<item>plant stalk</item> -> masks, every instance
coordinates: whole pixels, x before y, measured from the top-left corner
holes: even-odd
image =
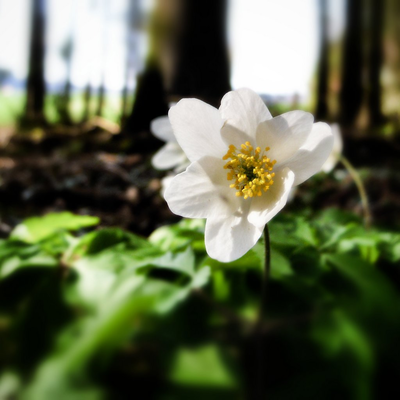
[[[265,333],[263,328],[266,309],[267,304],[268,286],[270,274],[270,264],[271,260],[270,253],[270,241],[268,225],[266,225],[264,229],[264,240],[265,244],[264,263],[263,277],[262,282],[260,308],[255,333],[257,341],[256,350],[257,351],[256,358],[257,365],[256,372],[257,373],[256,380],[257,387],[256,388],[256,394],[255,399],[266,399],[266,375],[267,377],[266,369],[265,346]]]
[[[265,225],[264,232],[264,244],[265,248],[264,257],[264,265],[261,294],[261,301],[258,319],[258,323],[262,323],[263,317],[265,312],[267,301],[267,292],[269,280],[270,272],[270,264],[271,260],[270,253],[270,239],[268,225]]]
[[[370,228],[372,218],[369,205],[368,197],[366,192],[365,187],[359,174],[347,158],[342,155],[340,158],[340,160],[344,166],[348,171],[354,181],[355,185],[356,185],[360,195],[364,218],[364,225],[367,230]]]

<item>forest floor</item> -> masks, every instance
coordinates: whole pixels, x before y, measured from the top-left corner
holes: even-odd
[[[145,151],[120,151],[120,147],[127,147],[126,142],[115,136],[104,131],[96,129],[79,135],[55,135],[51,133],[41,136],[39,140],[33,135],[17,135],[6,138],[4,132],[0,141],[0,236],[5,237],[21,220],[30,216],[65,210],[80,214],[96,215],[100,217],[103,226],[118,226],[142,235],[146,236],[163,223],[178,220],[171,212],[160,194],[161,180],[165,173],[158,171],[151,167],[151,157],[153,152],[149,152],[145,145],[138,146]],[[152,138],[152,145],[160,146],[161,142]]]
[[[151,165],[151,158],[155,150],[163,144],[148,132],[135,136],[135,140],[128,136],[106,130],[96,127],[79,131],[75,127],[60,134],[60,130],[44,131],[37,130],[28,134],[16,134],[10,129],[0,129],[0,237],[6,237],[17,223],[25,218],[50,212],[68,210],[75,213],[100,216],[102,226],[117,226],[144,236],[149,235],[156,227],[179,219],[170,212],[166,203],[160,194],[161,180],[165,173],[154,169]],[[394,230],[399,228],[400,210],[400,143],[377,139],[345,139],[345,154],[359,170],[369,196],[371,209],[375,223]],[[338,207],[362,214],[359,195],[351,176],[341,166],[331,175],[319,174],[298,188],[294,200],[287,208],[293,211],[306,208],[319,209],[330,207]]]

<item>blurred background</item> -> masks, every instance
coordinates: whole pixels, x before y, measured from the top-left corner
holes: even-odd
[[[265,327],[271,359],[266,380],[272,399],[381,399],[394,390],[400,374],[397,353],[400,277],[397,264],[400,259],[400,95],[400,1],[394,0],[57,0],[0,0],[0,238],[0,304],[0,338],[5,345],[0,356],[0,398],[68,399],[129,398],[147,390],[140,398],[183,399],[261,399],[251,388],[257,386],[256,340],[230,311],[253,319],[260,290],[257,275],[259,249],[233,267],[234,273],[212,260],[204,261],[203,226],[179,221],[169,210],[160,192],[165,171],[153,169],[150,158],[165,144],[149,130],[152,119],[167,115],[170,104],[186,97],[195,97],[218,107],[225,92],[247,86],[258,93],[275,116],[295,108],[310,111],[317,120],[337,125],[343,141],[343,154],[352,164],[343,164],[302,184],[275,225],[275,273],[272,277],[271,297],[281,303],[271,306],[270,316],[281,318],[276,325]],[[73,266],[78,271],[86,266],[73,264],[80,257],[104,268],[111,265],[119,273],[130,259],[143,258],[144,238],[150,236],[152,245],[177,257],[192,251],[194,269],[211,268],[207,299],[174,292],[174,303],[188,295],[185,305],[158,312],[158,304],[143,308],[130,319],[132,307],[121,321],[100,320],[98,327],[82,328],[75,343],[72,323],[90,326],[86,319],[100,304],[97,285],[103,278],[89,276],[87,287],[69,288],[76,283],[70,276],[56,287],[46,283],[39,297],[27,288],[32,277],[10,274],[21,267],[48,267],[42,253],[55,258],[57,267]],[[353,171],[366,189],[374,231],[363,228],[364,209]],[[29,218],[64,211],[75,213],[64,219],[24,222]],[[57,298],[53,309],[43,312],[48,323],[31,316],[40,313],[50,296]],[[84,349],[73,361],[67,359],[69,347]],[[154,259],[143,264],[153,280]],[[74,375],[71,370],[82,362],[86,368]],[[82,237],[85,242],[72,250],[70,244]],[[215,301],[230,307],[228,311],[215,306]],[[107,349],[96,367],[103,344]],[[170,283],[174,278],[154,274]],[[149,301],[142,293],[137,302]],[[186,279],[178,279],[181,290]],[[163,352],[164,342],[171,348]]]
[[[159,174],[145,167],[148,156],[163,144],[153,137],[149,130],[151,120],[167,113],[170,103],[185,97],[196,97],[218,107],[221,97],[229,90],[247,86],[260,94],[275,115],[291,109],[304,109],[313,113],[316,119],[339,124],[345,140],[344,151],[356,166],[376,168],[385,182],[398,177],[395,171],[399,147],[399,105],[400,87],[399,6],[395,0],[335,1],[310,0],[296,1],[212,1],[196,5],[182,0],[120,0],[116,1],[96,0],[63,2],[54,0],[17,0],[12,2],[0,1],[1,48],[0,61],[0,134],[2,183],[1,187],[3,231],[14,225],[13,218],[40,212],[44,207],[77,210],[87,207],[98,215],[111,206],[114,215],[104,219],[114,219],[121,213],[120,223],[148,235],[160,220],[136,222],[134,205],[148,196],[141,189],[157,192]],[[394,213],[400,199],[391,184],[385,184],[385,189],[373,194],[379,197],[385,191],[385,199],[375,201],[376,215],[385,218],[387,209],[381,211],[382,201]],[[74,163],[61,163],[72,158]]]

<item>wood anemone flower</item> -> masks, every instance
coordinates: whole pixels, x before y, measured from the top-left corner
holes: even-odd
[[[161,116],[151,121],[150,129],[154,136],[167,143],[159,149],[152,158],[152,164],[155,169],[164,170],[174,169],[175,172],[182,172],[190,163],[186,156],[186,155],[178,143],[173,132],[168,116]]]
[[[197,99],[184,99],[169,110],[169,116],[176,139],[191,163],[187,169],[173,178],[165,193],[165,198],[172,212],[183,217],[194,218],[206,218],[205,241],[207,252],[213,258],[223,262],[228,262],[239,258],[255,245],[262,233],[265,226],[285,205],[291,188],[301,183],[319,171],[332,150],[333,138],[329,125],[322,123],[313,123],[313,116],[309,113],[301,111],[292,111],[273,118],[260,97],[250,89],[242,89],[230,92],[223,97],[219,110]]]
[[[328,173],[333,170],[336,165],[339,161],[341,157],[343,150],[343,141],[341,131],[339,125],[336,123],[331,125],[332,132],[333,136],[333,147],[331,152],[321,169],[326,173]]]

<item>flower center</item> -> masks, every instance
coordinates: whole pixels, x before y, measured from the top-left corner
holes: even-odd
[[[227,180],[236,180],[229,186],[236,189],[236,197],[244,196],[244,199],[262,195],[262,193],[267,191],[273,183],[272,179],[276,174],[271,172],[276,161],[269,158],[262,152],[260,147],[254,148],[248,141],[244,144],[242,144],[239,152],[234,145],[230,145],[227,153],[222,160],[229,160],[223,167],[228,170],[227,175]],[[267,146],[264,151],[271,150]]]

